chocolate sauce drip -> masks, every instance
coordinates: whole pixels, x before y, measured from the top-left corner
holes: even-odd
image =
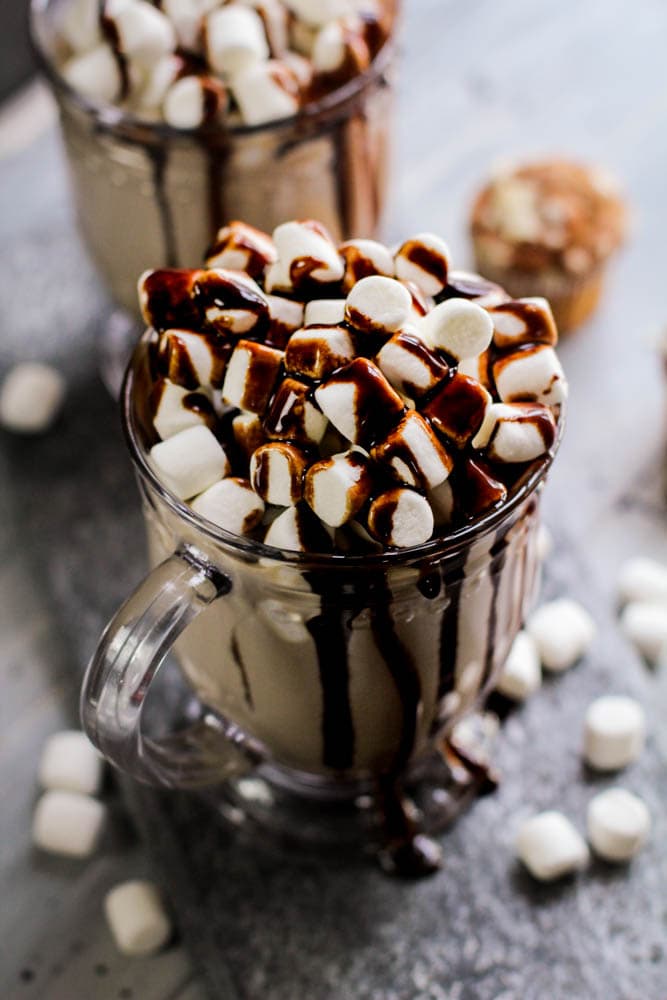
[[[426,245],[419,239],[406,241],[400,249],[400,254],[427,274],[432,276],[446,288],[448,276],[448,266],[446,258]]]
[[[336,184],[336,189],[338,216],[341,223],[342,238],[351,238],[356,235],[353,231],[354,225],[354,210],[352,188],[352,180],[350,166],[350,155],[354,155],[349,148],[349,120],[343,119],[333,125],[332,141],[334,160],[332,168]]]
[[[118,31],[115,22],[104,13],[105,3],[101,0],[99,7],[99,19],[100,29],[103,37],[111,49],[118,68],[121,80],[121,86],[118,101],[124,101],[129,96],[130,88],[130,83],[127,56],[123,53]]]
[[[431,838],[420,833],[413,817],[411,805],[395,782],[381,782],[378,787],[377,802],[381,812],[386,840],[378,852],[378,860],[382,868],[389,874],[411,879],[429,876],[442,867],[442,851],[439,844]]]
[[[437,598],[441,592],[442,588],[442,582],[441,575],[437,567],[433,566],[426,566],[421,569],[417,587],[423,597],[429,600],[433,600]]]
[[[464,447],[482,425],[488,398],[484,390],[476,380],[462,374],[455,372],[444,382],[435,387],[434,394],[427,404],[421,407],[422,414],[429,419],[437,431],[460,447]]]
[[[152,271],[143,280],[141,291],[142,299],[142,308],[145,316],[156,330],[160,331],[170,328],[182,328],[196,330],[202,325],[203,321],[200,307],[193,297],[193,281],[197,270],[172,268]]]
[[[244,699],[248,708],[254,711],[254,703],[248,673],[240,649],[236,632],[232,632],[231,647],[231,651],[234,662],[239,672],[243,688]]]
[[[216,415],[215,410],[209,398],[201,392],[189,392],[183,399],[182,405],[186,409],[201,416],[209,424],[216,422]]]
[[[442,588],[446,591],[448,602],[442,613],[440,628],[439,651],[439,675],[437,697],[439,701],[454,689],[455,685],[459,629],[459,615],[461,592],[465,576],[465,566],[463,561],[454,578],[450,568],[441,567]]]
[[[503,503],[507,497],[508,490],[504,483],[497,479],[485,463],[480,460],[466,457],[458,466],[453,475],[455,479],[454,491],[462,513],[469,518],[474,517]]]
[[[229,220],[225,200],[226,170],[230,152],[228,145],[210,142],[205,133],[201,135],[200,144],[206,158],[207,168],[209,239],[212,241],[219,230]]]
[[[501,287],[477,274],[461,271],[449,271],[446,287],[436,297],[436,303],[450,298],[457,297],[471,299],[482,298],[488,295],[502,293]]]
[[[506,531],[499,532],[489,553],[488,573],[492,587],[492,595],[487,632],[487,642],[482,676],[480,684],[480,689],[484,688],[492,675],[494,667],[495,650],[496,646],[495,642],[498,618],[498,605],[501,575],[504,564],[507,557],[507,550]]]
[[[153,145],[148,143],[145,147],[145,153],[151,165],[156,203],[159,215],[164,244],[164,259],[167,267],[176,267],[178,263],[178,256],[174,223],[170,202],[165,187],[165,180],[168,161],[168,150],[166,144],[158,143]]]

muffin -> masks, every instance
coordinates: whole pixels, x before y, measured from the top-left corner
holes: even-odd
[[[572,330],[592,314],[600,299],[606,262],[623,240],[626,227],[626,209],[616,181],[603,170],[561,160],[553,160],[514,167],[495,176],[479,193],[473,205],[470,224],[477,268],[484,275],[502,285],[515,297],[542,296],[549,298],[560,332]]]

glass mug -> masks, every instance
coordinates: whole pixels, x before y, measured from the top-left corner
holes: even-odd
[[[57,100],[79,229],[95,264],[116,303],[137,317],[136,276],[149,267],[190,266],[199,261],[218,229],[234,217],[268,231],[287,219],[313,217],[321,221],[337,239],[378,233],[387,185],[392,97],[389,79],[395,54],[391,36],[367,70],[293,117],[257,126],[208,127],[178,130],[162,122],[147,121],[112,105],[98,105],[73,91],[58,72],[57,15],[68,0],[31,0],[31,25],[35,52]],[[393,24],[397,4],[387,7]]]
[[[216,784],[235,811],[293,839],[303,835],[326,842],[336,802],[356,815],[367,808],[363,836],[403,843],[421,825],[418,811],[401,795],[434,760],[442,764],[442,742],[456,721],[476,707],[491,688],[536,593],[539,573],[536,542],[540,491],[554,453],[527,476],[508,502],[475,522],[413,549],[366,555],[314,555],[285,552],[213,526],[168,492],[155,476],[147,458],[149,415],[145,412],[148,380],[148,337],[136,349],[123,389],[123,424],[140,489],[152,571],[108,625],[86,674],[82,695],[82,724],[94,744],[118,767],[143,781],[179,788]],[[149,739],[142,728],[142,709],[160,664],[173,646],[183,677],[201,707],[195,723],[161,740]],[[422,827],[438,827],[437,786],[421,818]],[[340,824],[334,836],[339,845],[348,834]],[[368,815],[376,825],[370,835]]]

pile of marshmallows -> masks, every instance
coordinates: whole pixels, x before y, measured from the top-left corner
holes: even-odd
[[[540,686],[542,668],[559,673],[567,669],[586,653],[595,636],[595,625],[587,611],[572,599],[559,599],[543,605],[534,612],[515,641],[497,686],[499,692],[515,701],[523,701]],[[598,773],[611,773],[626,767],[638,758],[644,746],[646,725],[643,709],[637,701],[625,695],[604,695],[591,703],[585,712],[582,755],[587,766]],[[650,815],[644,801],[622,787],[611,787],[594,796],[587,808],[587,838],[598,856],[609,862],[627,862],[642,849],[650,830]],[[540,881],[551,881],[586,867],[590,856],[586,842],[568,818],[558,811],[550,810],[532,817],[521,824],[516,841],[517,854],[533,876]],[[623,580],[628,576],[627,568],[622,574]]]
[[[175,128],[196,128],[219,119],[254,126],[292,116],[305,104],[367,70],[391,30],[391,5],[384,0],[239,0],[227,4],[222,0],[162,0],[158,3],[137,0],[66,0],[58,30],[67,50],[61,73],[71,87],[93,101],[121,104],[142,117],[163,120]]]
[[[97,798],[103,782],[103,760],[82,731],[66,730],[54,734],[44,747],[38,769],[38,780],[44,791],[37,803],[33,817],[32,840],[36,847],[51,854],[80,859],[90,856],[98,845],[107,820],[107,806]],[[151,881],[134,879],[117,885],[108,892],[104,901],[104,910],[114,941],[121,952],[128,955],[148,955],[162,948],[172,936],[172,925],[156,886]]]
[[[352,240],[337,246],[322,225],[309,221],[280,224],[271,237],[236,221],[221,231],[204,269],[147,271],[138,282],[141,308],[152,333],[159,379],[152,396],[154,427],[162,441],[151,448],[149,461],[162,481],[201,516],[235,534],[254,532],[268,544],[291,550],[344,548],[345,531],[378,546],[402,548],[422,544],[454,519],[467,520],[502,504],[520,473],[549,452],[556,438],[558,413],[568,387],[553,347],[558,333],[545,299],[510,300],[501,289],[463,272],[450,272],[448,246],[434,234],[418,234],[393,251],[371,240]],[[233,409],[229,443],[219,420]],[[248,465],[233,461],[242,452]]]

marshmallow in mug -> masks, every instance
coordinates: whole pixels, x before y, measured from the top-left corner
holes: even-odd
[[[211,77],[202,75],[185,75],[176,80],[168,87],[163,100],[162,109],[165,122],[173,127],[183,129],[195,129],[206,123],[214,122],[228,108],[228,93],[223,84]]]
[[[304,497],[311,508],[324,524],[333,527],[339,527],[354,518],[369,498],[372,490],[373,480],[368,459],[360,450],[353,449],[346,453],[332,456],[314,464],[309,468],[305,478]]]
[[[343,279],[343,289],[347,295],[358,281],[365,277],[376,275],[391,277],[395,276],[394,260],[388,248],[383,244],[373,240],[361,239],[353,239],[341,243],[338,249],[345,262],[345,271]]]
[[[319,223],[294,221],[281,224],[274,230],[273,237],[278,259],[269,267],[265,276],[265,287],[267,292],[280,291],[289,292],[297,289],[306,282],[324,284],[340,281],[344,274],[344,262],[328,232]]]
[[[250,480],[255,491],[266,503],[285,507],[297,503],[303,496],[303,477],[308,464],[307,457],[301,449],[290,443],[279,441],[272,441],[262,445],[253,452],[250,463]]]
[[[206,255],[206,267],[244,272],[256,280],[262,276],[267,267],[276,260],[276,249],[272,239],[260,230],[241,221],[234,220],[219,230],[211,247]]]
[[[447,285],[450,254],[447,244],[437,235],[429,233],[421,233],[403,243],[397,251],[394,258],[395,272],[397,277],[414,283],[421,291],[430,296],[437,296]]]

